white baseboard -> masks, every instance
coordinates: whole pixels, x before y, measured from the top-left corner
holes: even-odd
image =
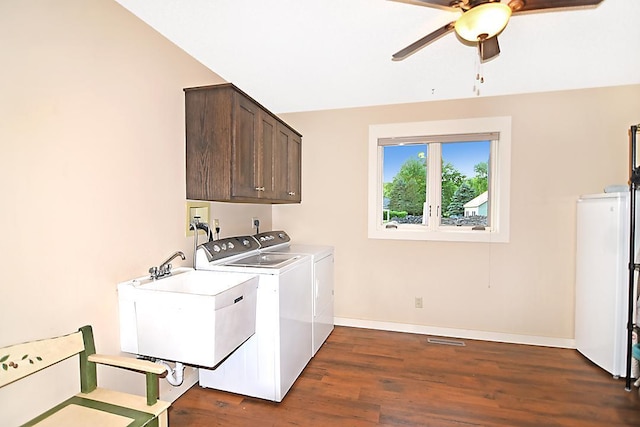
[[[335,325],[352,327],[421,334],[457,338],[473,339],[478,340],[551,347],[555,347],[575,349],[575,339],[569,339],[526,335],[510,334],[495,332],[436,327],[418,325],[345,318],[336,317],[334,320]]]

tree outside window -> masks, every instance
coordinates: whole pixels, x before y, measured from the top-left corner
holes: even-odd
[[[465,205],[489,189],[488,161],[490,146],[490,141],[454,143],[403,144],[385,146],[383,155],[386,180],[383,185],[384,207],[386,214],[383,219],[401,224],[409,223],[418,224],[425,223],[423,216],[424,206],[433,206],[433,203],[426,203],[430,193],[435,194],[440,190],[440,199],[437,203],[439,221],[440,225],[465,225],[470,226],[487,225],[487,216],[474,214],[471,218],[466,218],[463,224],[459,218],[465,217]],[[428,158],[429,147],[433,153],[441,153],[440,159],[441,180],[432,186],[428,185],[428,164],[438,160]],[[473,170],[473,176],[467,176],[468,170]],[[438,149],[434,150],[436,144]],[[391,175],[396,170],[395,174]]]

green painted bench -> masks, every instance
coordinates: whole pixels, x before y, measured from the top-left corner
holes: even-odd
[[[137,427],[141,426],[158,427],[167,427],[169,403],[158,400],[159,389],[158,378],[166,372],[166,368],[153,362],[126,357],[101,355],[96,354],[93,334],[91,326],[85,326],[72,334],[0,348],[0,388],[75,355],[79,355],[80,371],[80,392],[23,425],[28,426],[46,427],[61,426],[67,427],[82,426]],[[146,397],[129,394],[97,387],[97,379],[96,364],[102,364],[146,373]]]

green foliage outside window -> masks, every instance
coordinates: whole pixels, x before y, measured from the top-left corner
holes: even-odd
[[[389,195],[389,209],[399,211],[406,211],[411,215],[421,215],[426,197],[426,164],[423,155],[422,158],[410,158],[403,164],[397,175],[393,179]]]
[[[448,205],[447,206],[445,214],[446,217],[457,216],[464,216],[464,204],[476,197],[474,191],[471,187],[467,182],[463,182],[461,186],[457,189]]]
[[[488,190],[488,162],[482,162],[475,165],[474,168],[475,176],[467,180],[469,184],[473,189],[475,194],[474,198]]]
[[[388,209],[392,211],[405,211],[410,215],[423,215],[423,206],[426,199],[426,182],[427,172],[426,157],[423,153],[419,153],[416,158],[409,158],[401,167],[399,171],[390,183],[384,183],[383,188],[384,197],[388,200]],[[442,168],[442,212],[444,217],[464,215],[464,204],[486,191],[488,187],[488,162],[477,163],[474,167],[475,177],[468,178],[454,167],[451,163],[443,161]]]
[[[463,183],[466,177],[454,167],[451,163],[443,161],[442,168],[442,206],[448,207],[458,189]],[[443,209],[443,214],[447,217],[447,209]]]

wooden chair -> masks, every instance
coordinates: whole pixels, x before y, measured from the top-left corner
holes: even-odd
[[[159,389],[158,378],[166,372],[166,368],[153,362],[126,357],[101,355],[96,354],[93,334],[91,326],[83,326],[77,333],[0,348],[0,388],[75,355],[79,355],[80,369],[80,392],[52,408],[23,425],[28,426],[48,427],[59,426],[69,427],[82,426],[137,427],[141,426],[160,427],[167,427],[169,403],[158,400]],[[146,397],[129,394],[97,387],[97,379],[96,364],[108,365],[146,373]]]

